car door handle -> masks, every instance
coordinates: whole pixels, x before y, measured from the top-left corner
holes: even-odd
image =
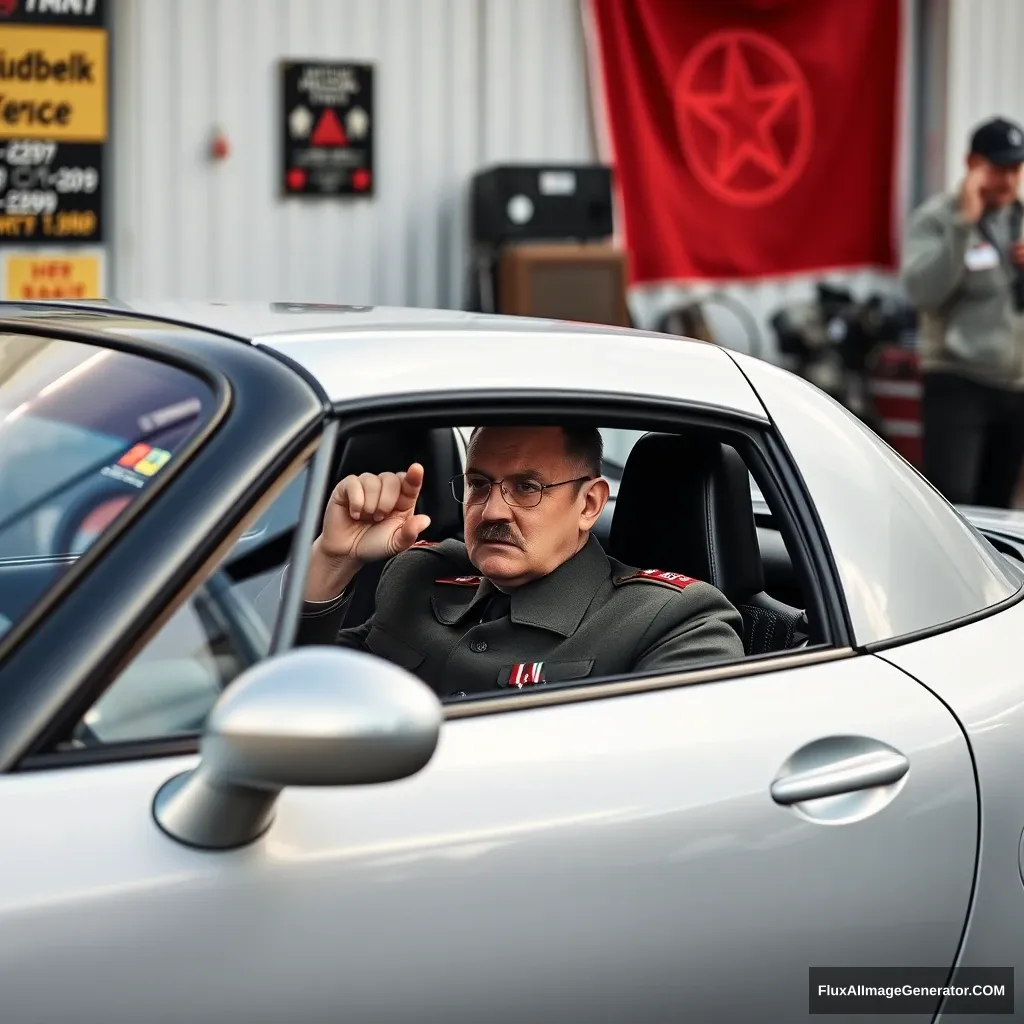
[[[902,754],[881,744],[878,749],[842,752],[834,759],[807,769],[782,774],[774,780],[771,786],[771,797],[780,805],[790,805],[894,784],[905,776],[910,766],[909,760]]]

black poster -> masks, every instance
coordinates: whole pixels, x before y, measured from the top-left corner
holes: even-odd
[[[37,139],[0,140],[0,244],[42,244],[97,243],[103,241],[104,231],[102,216],[103,144],[68,143]]]
[[[5,21],[17,23],[75,27],[101,27],[105,26],[106,0],[0,0],[0,26]]]
[[[104,241],[105,227],[103,221],[104,159],[109,117],[109,44],[105,26],[106,4],[101,0],[0,0],[0,246],[92,244]]]
[[[301,197],[370,196],[374,195],[373,140],[374,135],[373,66],[366,64],[315,61],[281,62],[282,94],[282,145],[281,190],[283,195]]]

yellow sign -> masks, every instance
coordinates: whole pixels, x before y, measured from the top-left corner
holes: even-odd
[[[90,28],[56,28],[6,24],[0,37],[0,138],[31,138],[83,142],[105,142],[107,137],[108,75],[106,30]]]
[[[102,298],[100,285],[101,269],[99,256],[12,256],[6,257],[6,300],[63,300]]]

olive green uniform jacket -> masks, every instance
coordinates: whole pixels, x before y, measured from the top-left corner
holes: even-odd
[[[476,572],[461,541],[422,542],[391,560],[380,577],[374,614],[363,625],[339,630],[349,593],[330,601],[304,604],[297,640],[301,644],[335,643],[373,653],[418,675],[442,698],[632,673],[675,672],[718,661],[743,658],[742,617],[721,592],[709,584],[674,573],[635,569],[608,557],[597,540],[591,537],[582,550],[551,573],[504,595]]]

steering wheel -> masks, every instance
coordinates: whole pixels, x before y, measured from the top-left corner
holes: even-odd
[[[54,531],[52,552],[54,556],[76,555],[87,549],[93,540],[105,531],[123,510],[132,503],[136,492],[112,481],[105,481],[91,488],[89,493],[64,510]],[[231,578],[219,568],[206,580],[193,599],[210,607],[215,617],[223,622],[230,635],[233,646],[246,666],[264,658],[269,651],[270,634],[258,613],[238,592]]]
[[[251,603],[238,592],[238,585],[222,570],[216,570],[190,597],[193,610],[201,621],[212,624],[212,634],[226,638],[230,655],[229,660],[237,669],[223,674],[211,672],[208,664],[196,662],[186,656],[182,658],[179,670],[174,668],[174,662],[152,662],[148,672],[143,664],[141,675],[147,679],[146,686],[157,686],[154,706],[160,706],[160,694],[179,692],[186,707],[195,697],[196,680],[205,677],[210,681],[199,684],[200,703],[193,706],[194,722],[187,718],[176,720],[174,730],[178,735],[190,732],[192,724],[198,732],[209,705],[200,697],[207,686],[227,688],[238,674],[266,657],[270,651],[271,636],[269,630]],[[75,725],[70,737],[74,746],[95,747],[107,742],[83,718]],[[125,670],[111,681],[104,695],[124,685],[130,688],[125,693],[132,693],[135,685],[130,679],[133,667],[131,662]]]
[[[208,601],[211,608],[223,621],[231,639],[233,649],[237,651],[243,666],[247,668],[266,658],[270,653],[271,633],[253,604],[239,593],[238,584],[222,569],[217,569],[193,595],[193,602]]]
[[[266,658],[270,651],[271,633],[255,606],[243,595],[241,586],[224,569],[217,569],[192,594],[190,600],[196,614],[212,627],[211,636],[218,635],[226,639],[232,660],[242,671]],[[110,479],[96,479],[88,488],[88,492],[62,511],[52,535],[51,550],[54,556],[78,555],[87,549],[133,501],[136,492]],[[77,744],[96,746],[103,740],[83,720],[73,730],[71,740]],[[238,673],[229,673],[228,684]],[[117,686],[117,680],[112,680],[111,685]]]

